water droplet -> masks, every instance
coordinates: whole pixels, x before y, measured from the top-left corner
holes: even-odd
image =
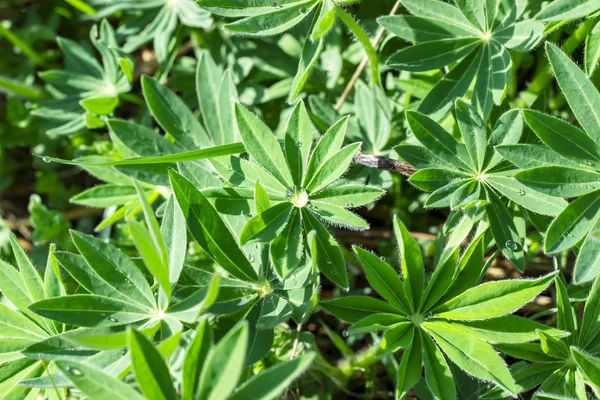
[[[380,256],[380,259],[383,261],[385,261],[385,257],[384,256]]]
[[[512,240],[507,240],[509,241],[506,241],[505,245],[508,249],[512,251],[516,251],[520,249],[520,244]]]
[[[115,318],[111,316],[107,317],[107,320],[114,323],[118,322],[119,321]]]
[[[347,287],[342,290],[347,293],[348,291],[349,293],[349,287]]]
[[[296,279],[296,275],[294,274],[292,274],[291,277],[295,282]]]
[[[127,353],[127,349],[123,349],[121,352],[122,355],[126,355]]]
[[[332,264],[332,263],[331,259],[327,259],[326,262],[328,264]]]
[[[301,14],[305,14],[307,11],[308,10],[304,7],[301,7],[299,10],[299,11]]]
[[[427,318],[432,318],[433,316],[433,312],[430,312],[427,314]]]
[[[228,166],[227,169],[229,171],[233,171],[233,167],[232,166]]]
[[[405,317],[409,320],[407,321],[411,321],[411,319],[412,319],[410,315],[409,315]]]
[[[585,188],[589,189],[593,189],[595,187],[591,185],[585,185]]]
[[[590,161],[586,161],[586,164],[591,166],[592,164],[592,162]]]
[[[296,147],[301,147],[302,145],[303,144],[299,141],[298,141],[295,143]]]
[[[252,255],[250,255],[249,258],[250,263],[253,263],[255,261],[255,257]]]
[[[348,337],[348,335],[349,335],[347,330],[343,330],[342,332],[342,336],[344,337]]]
[[[518,192],[519,196],[523,196],[527,193],[522,189],[519,189]]]
[[[51,163],[51,158],[47,156],[44,156],[42,159],[44,163]]]
[[[67,368],[66,366],[66,372],[72,375],[77,376],[82,376],[83,374],[80,370],[74,367],[72,367],[68,366]]]

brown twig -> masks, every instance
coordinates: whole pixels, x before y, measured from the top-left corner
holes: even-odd
[[[355,156],[353,162],[356,164],[362,165],[370,168],[390,171],[399,173],[405,176],[410,176],[418,171],[409,164],[403,161],[393,160],[386,157],[375,155],[366,154],[359,151]]]
[[[345,89],[335,106],[335,110],[339,111],[347,99],[351,92],[354,86],[360,77],[365,68],[368,63],[368,57],[365,56],[361,62],[358,67]],[[373,47],[376,48],[384,37],[385,28],[381,28],[377,34],[373,43]],[[401,0],[398,0],[392,9],[389,15],[395,15],[399,8],[401,4]]]

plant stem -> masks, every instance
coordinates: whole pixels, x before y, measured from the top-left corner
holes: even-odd
[[[337,15],[351,31],[359,42],[361,43],[365,51],[370,64],[371,76],[371,86],[378,85],[380,81],[378,61],[377,53],[367,34],[348,12],[347,12],[341,7],[336,5],[335,10]]]
[[[9,78],[0,75],[0,91],[8,92],[30,100],[42,100],[48,97],[48,96],[44,91],[34,87],[30,86]]]
[[[407,163],[402,161],[394,160],[381,156],[365,154],[360,151],[355,156],[353,162],[356,164],[362,165],[371,168],[385,170],[392,172],[396,172],[409,177],[418,170]]]
[[[342,106],[345,102],[357,81],[360,77],[369,60],[369,57],[364,57],[345,89],[335,106],[336,111],[339,111]],[[373,43],[373,47],[376,48],[383,38],[385,29],[381,27]],[[399,8],[401,4],[401,0],[398,0],[392,9],[389,15],[395,15]],[[378,77],[379,80],[379,74]]]
[[[39,56],[37,52],[28,44],[22,40],[13,32],[9,28],[7,23],[0,23],[0,36],[4,36],[9,42],[20,49],[34,64],[42,66],[47,65],[43,58]]]

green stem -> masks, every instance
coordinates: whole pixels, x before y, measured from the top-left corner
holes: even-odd
[[[36,65],[45,66],[46,64],[45,60],[28,44],[22,40],[13,32],[9,28],[6,23],[0,23],[0,36],[4,36],[8,41],[18,48]]]
[[[335,11],[338,16],[351,31],[363,47],[369,60],[371,76],[371,85],[374,86],[380,84],[379,63],[377,53],[370,39],[366,33],[354,19],[354,18],[341,7],[337,5],[335,7]]]
[[[0,76],[0,91],[4,91],[24,98],[30,100],[42,100],[48,97],[48,96],[44,91],[3,76]]]

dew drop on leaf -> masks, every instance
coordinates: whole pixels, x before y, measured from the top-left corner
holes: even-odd
[[[77,368],[68,366],[67,368],[66,366],[66,372],[72,375],[77,376],[83,376],[83,373],[78,369]]]
[[[342,336],[344,337],[348,337],[348,332],[347,330],[343,330],[342,332]]]
[[[507,240],[509,241],[506,241],[505,245],[508,249],[512,251],[516,251],[519,250],[520,246],[518,243],[512,240]]]
[[[250,255],[249,258],[250,263],[253,263],[255,261],[255,257],[252,255]]]
[[[115,318],[111,316],[107,317],[107,320],[114,323],[118,322],[119,321]]]
[[[523,196],[527,193],[522,189],[519,189],[518,192],[519,196]]]
[[[303,144],[299,141],[298,141],[295,143],[296,147],[301,147],[302,145]]]
[[[308,10],[304,7],[301,7],[299,10],[299,11],[301,14],[305,14],[307,11]]]
[[[332,264],[332,261],[329,259],[327,259],[326,262],[328,264]]]
[[[47,156],[44,156],[42,159],[44,163],[51,163],[51,158]]]

